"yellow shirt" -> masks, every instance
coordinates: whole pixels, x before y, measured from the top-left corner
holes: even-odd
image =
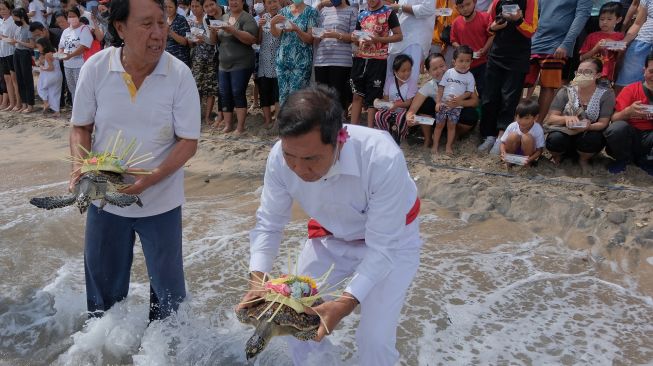
[[[442,47],[446,44],[440,40],[440,35],[443,30],[446,26],[450,26],[453,22],[459,15],[459,13],[455,5],[455,0],[436,0],[436,9],[445,8],[451,8],[453,12],[451,16],[446,17],[442,16],[436,16],[434,30],[432,40],[432,44]]]

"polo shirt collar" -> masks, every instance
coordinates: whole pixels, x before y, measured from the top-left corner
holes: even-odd
[[[109,66],[109,71],[113,72],[117,72],[124,73],[125,70],[121,62],[121,57],[122,47],[112,47],[110,53],[111,51]],[[168,72],[170,68],[171,58],[170,60],[171,55],[164,51],[161,56],[156,66],[151,75],[160,75],[167,76]]]
[[[336,163],[334,168],[338,168],[339,174],[349,175],[353,176],[360,177],[360,169],[358,161],[360,154],[356,154],[354,143],[350,137],[343,145],[340,154],[339,158]]]

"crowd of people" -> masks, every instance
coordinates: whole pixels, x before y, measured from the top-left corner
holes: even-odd
[[[594,156],[604,150],[614,161],[608,168],[616,174],[632,162],[651,173],[653,157],[653,75],[649,75],[648,61],[653,60],[653,0],[616,1],[594,0],[401,0],[395,3],[382,0],[353,1],[343,0],[164,0],[168,30],[166,50],[191,68],[203,103],[203,122],[228,133],[244,134],[248,112],[261,107],[266,129],[273,126],[279,107],[291,93],[315,82],[334,88],[350,122],[358,124],[364,115],[367,126],[387,130],[399,145],[412,130],[423,135],[425,146],[438,156],[441,138],[445,141],[444,154],[453,155],[456,138],[471,132],[478,123],[481,141],[477,151],[499,155],[509,165],[516,162],[505,154],[522,155],[521,164],[532,165],[546,148],[554,165],[566,158],[578,159],[580,167],[586,169]],[[92,1],[64,0],[60,1],[16,0],[16,4],[0,1],[0,68],[4,76],[0,81],[0,110],[30,114],[34,109],[35,89],[43,102],[43,112],[59,115],[62,105],[72,104],[81,67],[99,49],[121,45],[113,42],[108,22],[110,0]],[[520,120],[519,110],[532,110],[529,100],[539,85],[535,123],[542,128],[545,143],[540,147],[540,136],[532,136],[537,146],[530,155],[520,146],[527,129],[508,130],[509,125]],[[253,77],[254,104],[248,107],[247,90]],[[35,87],[31,68],[34,63],[40,74]],[[419,86],[420,74],[426,74],[431,79]]]

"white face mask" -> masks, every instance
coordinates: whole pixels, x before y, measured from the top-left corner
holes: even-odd
[[[572,80],[571,85],[576,85],[580,87],[586,87],[591,85],[595,83],[595,79],[593,76],[579,75]]]

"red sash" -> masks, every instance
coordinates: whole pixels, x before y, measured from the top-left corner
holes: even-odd
[[[309,239],[325,237],[333,234],[325,228],[315,219],[311,218],[308,222],[308,237]],[[406,216],[406,225],[410,224],[418,217],[421,203],[418,197],[413,206]]]

